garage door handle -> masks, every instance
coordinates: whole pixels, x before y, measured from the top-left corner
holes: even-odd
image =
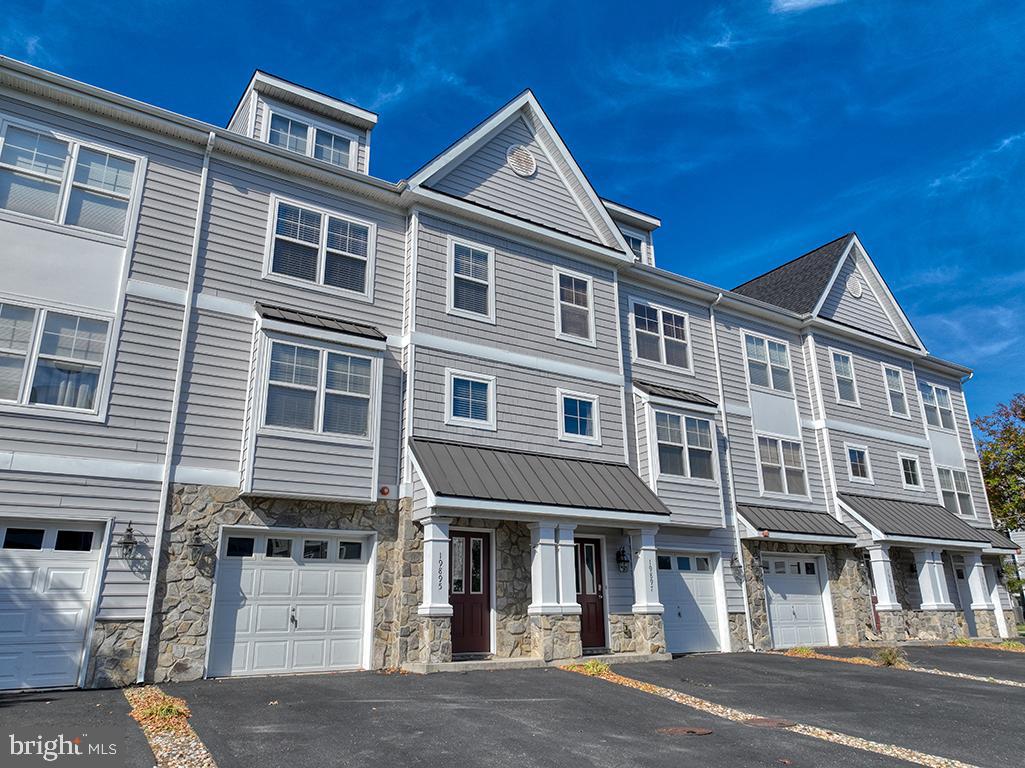
[[[294,606],[292,607],[290,616],[290,620],[293,626],[297,628],[297,620]]]

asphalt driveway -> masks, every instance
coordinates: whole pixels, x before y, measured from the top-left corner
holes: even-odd
[[[1025,683],[1025,653],[1016,653],[991,649],[947,646],[901,646],[911,664],[923,667],[1016,681]],[[825,654],[840,656],[856,656],[873,657],[878,650],[862,647],[841,647],[835,648],[816,649]]]
[[[351,766],[405,766],[416,765],[503,768],[577,766],[677,768],[687,765],[718,766],[901,766],[905,763],[783,731],[756,728],[726,721],[622,686],[554,669],[417,676],[366,673],[210,681],[161,686],[170,694],[186,698],[193,712],[192,725],[221,768],[278,768],[283,765]],[[663,735],[657,729],[683,726],[709,728],[711,735]],[[637,666],[668,667],[668,662]]]
[[[906,671],[776,655],[777,654],[737,654],[688,656],[663,664],[637,664],[615,667],[620,674],[674,689],[759,715],[784,718],[884,743],[895,744],[924,752],[993,768],[1025,765],[1025,732],[1015,726],[1017,714],[1025,710],[1025,689]],[[977,653],[972,649],[952,649],[968,654]],[[1017,657],[1004,663],[1018,664]]]
[[[77,734],[99,733],[99,729],[112,730],[121,762],[112,761],[111,765],[123,765],[132,768],[152,768],[155,760],[144,735],[129,715],[130,708],[121,690],[93,690],[89,691],[61,691],[0,694],[0,736],[5,742],[0,747],[0,766],[6,766],[10,758],[8,734],[28,728],[31,733],[51,738],[58,733],[65,733],[68,739]]]

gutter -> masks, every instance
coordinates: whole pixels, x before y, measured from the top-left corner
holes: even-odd
[[[192,314],[195,303],[195,287],[198,269],[203,216],[207,199],[209,163],[217,137],[216,131],[209,131],[203,159],[190,259],[189,275],[186,291],[187,300],[184,307],[175,378],[170,413],[158,506],[158,516],[147,595],[147,599],[136,682],[141,684],[145,679],[155,607],[157,581],[162,552],[173,461],[184,375],[184,366]]]
[[[715,308],[722,300],[724,296],[723,292],[719,292],[714,301],[709,305],[710,321],[719,395],[720,407],[722,415],[723,433],[726,444],[726,464],[730,501],[730,508],[733,518],[733,528],[736,551],[741,570],[741,588],[744,605],[745,623],[749,650],[754,650],[753,631],[744,559],[744,552],[740,538],[739,514],[737,509],[734,476],[732,461],[732,448],[729,436],[728,417],[725,407],[725,395],[719,350]]]

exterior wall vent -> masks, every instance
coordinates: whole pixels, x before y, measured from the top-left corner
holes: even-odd
[[[519,176],[526,178],[534,175],[537,169],[536,159],[530,149],[523,145],[519,144],[513,144],[507,150],[507,163],[512,170]]]
[[[861,281],[856,274],[852,274],[847,281],[847,287],[850,294],[857,299],[862,297],[863,293],[863,289]]]

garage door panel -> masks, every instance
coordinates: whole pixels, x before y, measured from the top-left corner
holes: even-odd
[[[325,604],[309,604],[303,605],[301,604],[296,606],[296,613],[297,621],[296,632],[302,632],[317,631],[322,632],[328,629],[328,606]]]
[[[769,620],[773,646],[777,648],[785,648],[803,645],[825,645],[829,643],[819,570],[815,561],[795,558],[774,558],[767,561],[768,570],[763,574],[768,606]]]
[[[327,657],[328,641],[324,639],[310,640],[301,640],[297,639],[294,641],[293,662],[292,667],[297,670],[303,670],[318,669],[328,666],[329,661]]]
[[[294,574],[293,570],[285,570],[277,568],[267,568],[260,571],[258,578],[259,587],[254,597],[260,598],[271,597],[292,597]]]
[[[84,617],[84,608],[65,608],[46,611],[37,615],[36,637],[43,642],[56,642],[74,640],[75,636],[81,633]]]
[[[261,640],[253,643],[253,657],[252,672],[264,672],[283,671],[287,670],[288,652],[288,640]]]
[[[0,559],[0,570],[3,574],[4,583],[3,592],[4,599],[9,599],[21,593],[30,593],[34,591],[36,578],[39,568],[6,568]]]
[[[86,591],[89,586],[91,571],[86,568],[65,569],[61,568],[50,568],[46,573],[44,593],[64,593],[68,592],[77,593]]]
[[[355,626],[359,626],[362,622],[364,608],[362,604],[343,605],[337,604],[332,606],[331,618],[331,631],[343,631]]]
[[[339,570],[334,573],[334,588],[332,593],[334,597],[350,597],[362,599],[364,595],[364,579],[365,567],[357,571],[347,569]]]
[[[718,606],[714,574],[713,570],[693,571],[696,564],[695,557],[669,556],[668,561],[663,554],[659,572],[659,595],[664,607],[663,620],[666,637],[667,650],[673,653],[716,651],[720,649],[718,617]]]
[[[0,608],[0,642],[3,642],[3,638],[12,638],[21,639],[27,630],[30,615],[29,611],[23,608]]]
[[[255,611],[256,619],[253,631],[257,633],[276,632],[287,632],[289,628],[290,605],[257,605]]]
[[[341,638],[332,638],[330,645],[330,662],[332,666],[355,668],[359,666],[360,662],[360,655],[361,643],[359,637]]]
[[[303,596],[327,598],[330,593],[331,575],[331,571],[320,569],[316,570],[310,569],[307,565],[299,574],[298,595]]]

